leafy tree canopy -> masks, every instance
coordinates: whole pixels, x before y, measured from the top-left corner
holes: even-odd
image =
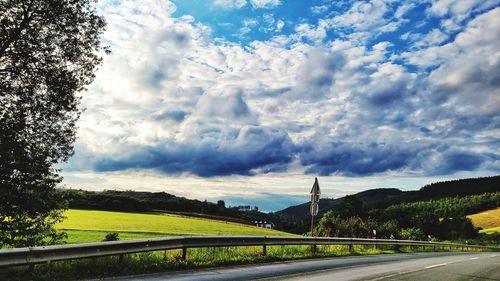
[[[66,160],[72,155],[76,131],[75,123],[79,115],[79,98],[77,94],[93,81],[95,68],[102,62],[98,52],[104,49],[99,40],[99,36],[104,30],[106,23],[96,12],[92,0],[0,0],[0,203],[0,245],[25,246],[40,244],[59,238],[53,228],[53,224],[62,218],[60,210],[65,206],[55,189],[62,179],[53,165]]]

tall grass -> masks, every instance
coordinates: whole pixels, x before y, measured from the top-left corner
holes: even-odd
[[[431,251],[435,249],[428,247],[424,249],[418,248],[401,247],[397,249],[390,246],[377,247],[373,246],[354,246],[351,252],[348,246],[341,245],[335,246],[328,246],[318,245],[314,255],[311,246],[267,246],[267,255],[263,256],[263,246],[241,247],[206,248],[198,248],[188,249],[186,259],[182,261],[182,250],[160,251],[117,256],[56,262],[31,266],[24,266],[0,269],[0,280],[35,280],[69,280],[91,278],[97,278],[169,271],[190,268],[199,268],[226,265],[231,265],[278,261],[310,258],[317,257],[335,257],[353,255],[383,254],[400,252]]]

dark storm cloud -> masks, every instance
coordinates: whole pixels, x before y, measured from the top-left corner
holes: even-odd
[[[223,143],[206,143],[168,144],[163,147],[152,147],[144,148],[123,158],[113,159],[104,159],[97,162],[94,168],[98,171],[113,171],[129,169],[154,169],[169,174],[178,174],[187,172],[204,177],[235,174],[250,175],[256,172],[267,172],[279,170],[284,171],[291,160],[294,147],[285,131],[251,126],[247,126],[241,129],[234,140]]]
[[[407,166],[417,152],[416,148],[412,149],[388,146],[387,144],[373,143],[366,145],[359,143],[349,143],[331,142],[319,147],[313,144],[305,149],[300,156],[301,164],[308,167],[306,173],[325,175],[338,174],[350,176],[361,176],[384,172],[392,170],[399,170]]]
[[[308,166],[306,173],[318,174],[323,176],[335,174],[350,176],[365,176],[390,171],[417,170],[426,175],[446,175],[461,171],[474,171],[484,164],[491,163],[498,159],[498,154],[480,153],[455,148],[451,146],[437,143],[416,142],[408,143],[393,143],[389,144],[383,143],[344,143],[332,142],[321,145],[308,145],[300,155],[301,165]]]

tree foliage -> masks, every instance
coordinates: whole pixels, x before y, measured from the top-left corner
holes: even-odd
[[[91,0],[0,0],[0,203],[0,245],[27,246],[49,242],[58,238],[53,228],[54,223],[61,219],[61,210],[65,204],[55,189],[61,179],[54,164],[68,159],[72,154],[76,131],[75,123],[79,115],[79,98],[77,94],[90,84],[94,77],[94,71],[101,61],[99,51],[104,49],[99,40],[100,35],[104,30],[106,21],[96,13]]]

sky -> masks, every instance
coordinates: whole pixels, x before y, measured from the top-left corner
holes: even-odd
[[[62,166],[65,186],[70,188],[163,191],[190,198],[213,201],[224,199],[227,205],[251,204],[259,206],[261,210],[272,211],[308,201],[308,193],[317,176],[324,196],[334,198],[372,188],[417,189],[431,182],[461,178],[497,175],[500,168],[500,0],[368,0],[362,1],[288,0],[100,0],[95,7],[109,22],[101,41],[110,46],[112,53],[104,56],[94,82],[82,94],[82,110],[74,156]]]

